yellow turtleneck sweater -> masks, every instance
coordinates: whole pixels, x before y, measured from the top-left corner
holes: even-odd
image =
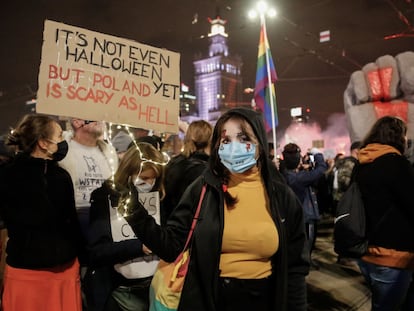
[[[222,252],[220,260],[221,277],[231,277],[243,279],[257,279],[264,278],[271,275],[271,264],[270,257],[278,250],[279,244],[279,236],[275,224],[271,217],[265,188],[258,170],[253,168],[254,172],[247,174],[232,174],[227,190],[233,197],[237,197],[238,201],[234,207],[229,209],[225,206],[224,215],[224,227],[222,247]]]

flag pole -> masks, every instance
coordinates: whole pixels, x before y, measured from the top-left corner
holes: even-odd
[[[268,87],[270,103],[271,109],[272,127],[273,143],[275,152],[277,148],[276,136],[275,113],[275,112],[272,89],[273,85],[273,83],[271,79],[270,64],[269,56],[268,51],[269,50],[268,45],[267,32],[266,28],[265,17],[263,13],[260,13],[261,24],[263,28],[264,34],[265,44],[265,48],[266,64],[268,80]]]

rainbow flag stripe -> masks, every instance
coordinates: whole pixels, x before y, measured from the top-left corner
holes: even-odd
[[[274,83],[277,79],[277,76],[265,30],[265,26],[263,24],[261,27],[258,55],[256,78],[254,97],[257,107],[263,112],[266,131],[273,129],[272,120],[272,114],[269,87],[273,98],[274,109],[275,127],[278,125],[278,118],[276,106],[276,101]],[[270,66],[267,66],[266,57],[266,50],[267,52]],[[271,80],[269,84],[268,73],[268,67],[269,67]]]

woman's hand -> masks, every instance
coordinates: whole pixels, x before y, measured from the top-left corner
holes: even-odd
[[[143,251],[145,255],[151,255],[152,253],[152,251],[143,244],[142,245],[142,251]]]
[[[128,205],[128,212],[129,214],[134,213],[134,212],[141,204],[139,201],[139,195],[137,190],[130,176],[128,180],[128,185],[130,193],[130,201]]]

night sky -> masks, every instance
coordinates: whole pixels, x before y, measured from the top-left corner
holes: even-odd
[[[181,53],[181,81],[193,88],[193,62],[195,55],[206,55],[208,51],[208,40],[205,35],[211,30],[207,18],[216,16],[217,12],[227,21],[226,30],[229,35],[228,43],[231,54],[241,56],[243,63],[243,88],[254,87],[259,31],[259,22],[248,20],[247,13],[256,1],[240,0],[215,1],[209,0],[71,0],[53,0],[25,1],[2,1],[0,11],[0,36],[1,40],[0,55],[0,131],[3,132],[16,123],[17,119],[26,111],[25,102],[34,97],[37,89],[37,78],[40,62],[44,19],[48,19],[132,40]],[[267,21],[268,37],[279,79],[276,85],[277,104],[280,122],[279,131],[287,127],[290,122],[290,108],[298,106],[309,107],[313,118],[323,127],[330,115],[336,112],[343,113],[343,94],[351,73],[380,56],[388,54],[394,55],[414,48],[414,6],[411,0],[382,1],[378,0],[281,0],[267,2],[279,11],[279,18]],[[319,31],[330,30],[332,40],[327,43],[319,43]],[[383,40],[386,36],[401,33],[405,35],[395,39]]]

